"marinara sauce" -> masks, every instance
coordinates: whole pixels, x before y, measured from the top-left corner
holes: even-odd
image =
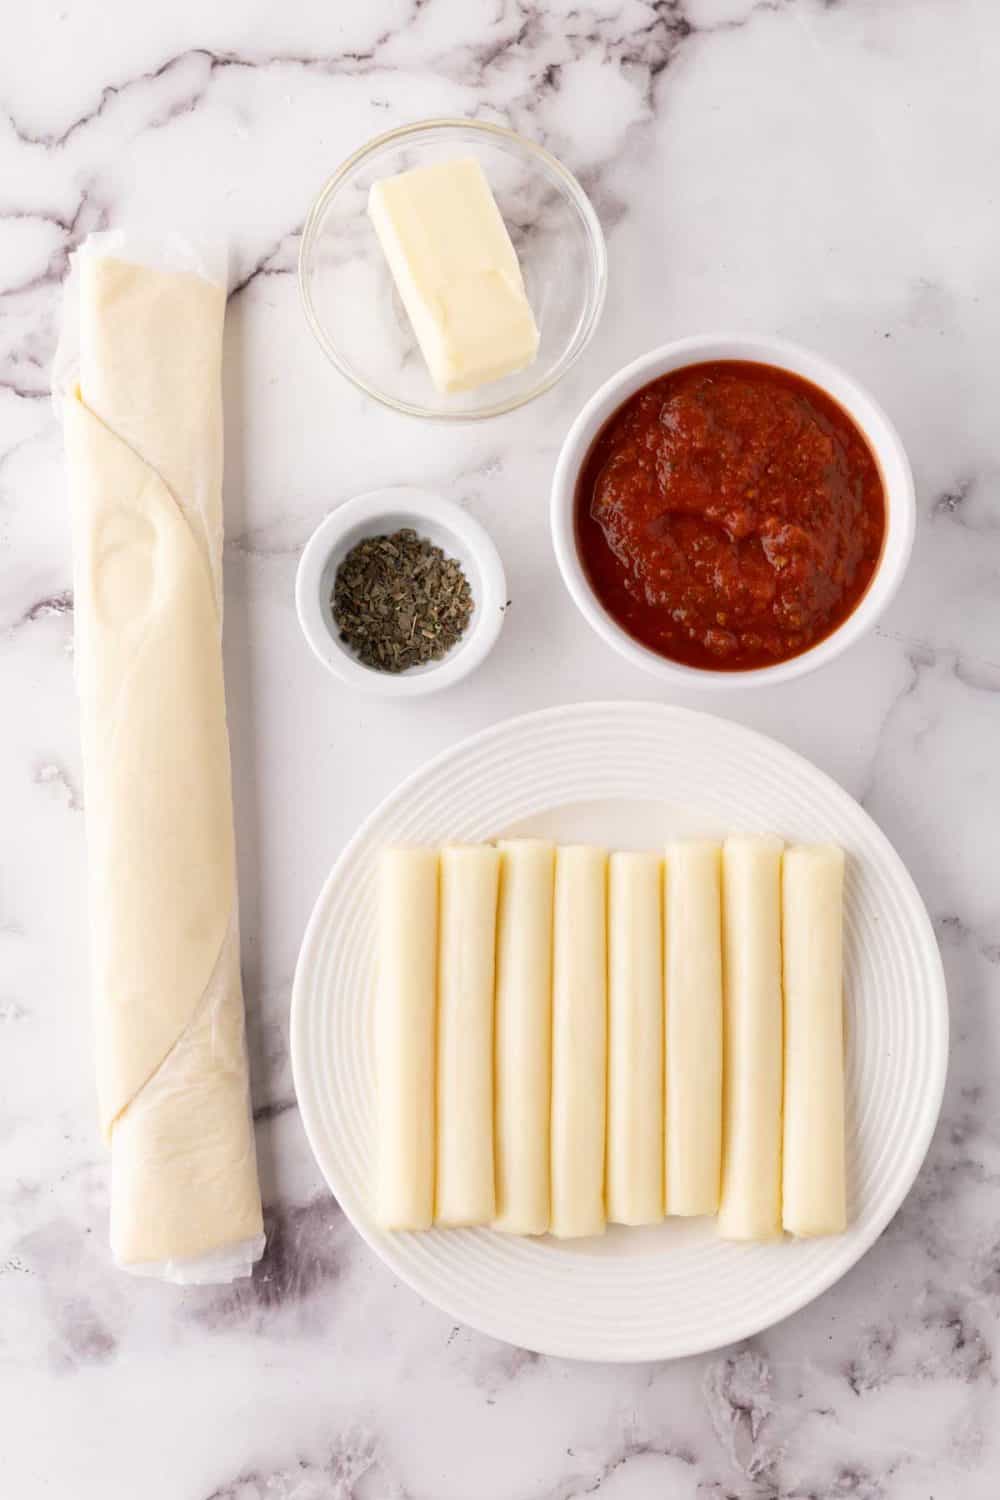
[[[612,617],[639,641],[664,656],[694,667],[733,671],[762,667],[794,657],[830,634],[856,607],[876,571],[885,533],[885,501],[881,475],[866,441],[850,417],[823,391],[790,372],[754,362],[722,361],[687,366],[657,379],[631,396],[607,422],[584,461],[575,496],[578,553],[597,596]]]

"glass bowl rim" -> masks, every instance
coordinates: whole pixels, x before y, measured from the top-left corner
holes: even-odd
[[[310,209],[303,228],[299,251],[297,276],[300,295],[310,328],[330,362],[350,383],[383,406],[409,416],[444,422],[475,422],[517,410],[551,389],[574,365],[588,345],[601,318],[607,291],[607,252],[603,231],[593,205],[574,174],[546,148],[505,126],[486,121],[443,116],[425,119],[400,126],[372,138],[346,158],[322,187]],[[457,128],[471,131],[516,145],[554,173],[579,213],[586,230],[594,273],[594,288],[583,326],[545,378],[518,394],[475,411],[438,411],[396,398],[367,381],[344,361],[318,316],[307,283],[308,269],[322,217],[334,193],[364,160],[386,146],[417,135]]]

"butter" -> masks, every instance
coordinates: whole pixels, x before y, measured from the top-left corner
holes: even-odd
[[[369,214],[436,388],[447,393],[470,390],[528,366],[537,354],[539,334],[525,291],[516,253],[482,168],[476,159],[461,159],[420,167],[374,183],[369,195]]]

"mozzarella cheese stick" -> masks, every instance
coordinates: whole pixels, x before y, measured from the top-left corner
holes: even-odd
[[[655,853],[612,853],[609,863],[608,908],[609,980],[606,1192],[608,1220],[632,1226],[657,1222],[663,1218],[664,1154],[663,1091],[663,969],[661,860]]]
[[[584,846],[564,846],[557,849],[554,898],[551,1159],[551,1233],[566,1238],[601,1234],[605,1226],[604,1177],[605,1162],[607,1035],[607,932],[606,855],[603,850]]]
[[[493,1028],[495,949],[499,854],[493,846],[448,846],[441,851],[438,1024],[436,1221],[444,1226],[489,1224],[495,1213],[493,1134]]]
[[[673,1215],[715,1215],[719,1206],[722,1146],[723,1007],[722,988],[720,846],[709,841],[678,841],[668,845],[664,877],[666,1108],[666,1212]]]
[[[788,848],[783,858],[783,957],[785,1046],[784,1069],[783,1228],[799,1237],[838,1233],[846,1228],[843,1032],[842,937],[843,850],[832,845]]]
[[[497,926],[495,1012],[495,1141],[496,1229],[519,1234],[543,1234],[548,1229],[550,1214],[550,1161],[552,942],[554,847],[544,840],[501,841]]]
[[[723,1238],[764,1239],[781,1233],[782,998],[781,983],[780,878],[782,842],[771,837],[735,837],[727,839],[723,848],[724,1088],[722,1188],[718,1227]]]
[[[418,848],[385,850],[381,857],[378,880],[378,984],[376,1002],[377,1116],[378,1120],[377,1219],[384,1228],[395,1230],[428,1229],[433,1221],[435,1164],[435,1049],[438,923],[438,856],[435,850]]]

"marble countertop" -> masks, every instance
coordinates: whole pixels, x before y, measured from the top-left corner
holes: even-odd
[[[0,65],[0,1492],[24,1500],[516,1500],[786,1497],[790,1500],[992,1500],[1000,1491],[1000,264],[997,252],[1000,12],[992,0],[520,0],[172,1],[36,0],[8,16]],[[558,442],[585,396],[616,367],[657,342],[705,329],[766,330],[815,346],[869,384],[899,425],[917,473],[920,524],[910,575],[879,629],[837,662],[801,684],[714,697],[703,705],[763,729],[808,755],[863,801],[908,862],[938,927],[951,993],[954,1050],[942,1120],[917,1186],[882,1240],[842,1283],[797,1317],[745,1345],[673,1364],[614,1368],[536,1358],[457,1327],[393,1280],[349,1228],[317,1175],[294,1104],[287,1057],[288,991],[303,927],[325,872],[362,815],[427,756],[505,715],[561,701],[663,695],[592,636],[559,585],[547,533],[547,487]],[[70,558],[60,435],[47,394],[66,256],[89,230],[128,223],[221,235],[233,256],[227,339],[227,671],[240,849],[245,975],[269,1250],[251,1283],[190,1292],[130,1280],[108,1264],[108,1163],[96,1131],[85,975],[83,814],[71,656]],[[391,125],[440,112],[503,121],[545,143],[582,177],[608,233],[611,288],[603,324],[582,362],[550,396],[504,420],[448,432],[375,410],[327,366],[301,315],[293,268],[304,215],[320,183],[351,149]],[[498,649],[479,673],[445,695],[402,704],[364,700],[335,685],[307,651],[293,614],[293,575],[304,540],[327,510],[356,491],[415,481],[462,502],[491,529],[505,560],[512,602]]]

